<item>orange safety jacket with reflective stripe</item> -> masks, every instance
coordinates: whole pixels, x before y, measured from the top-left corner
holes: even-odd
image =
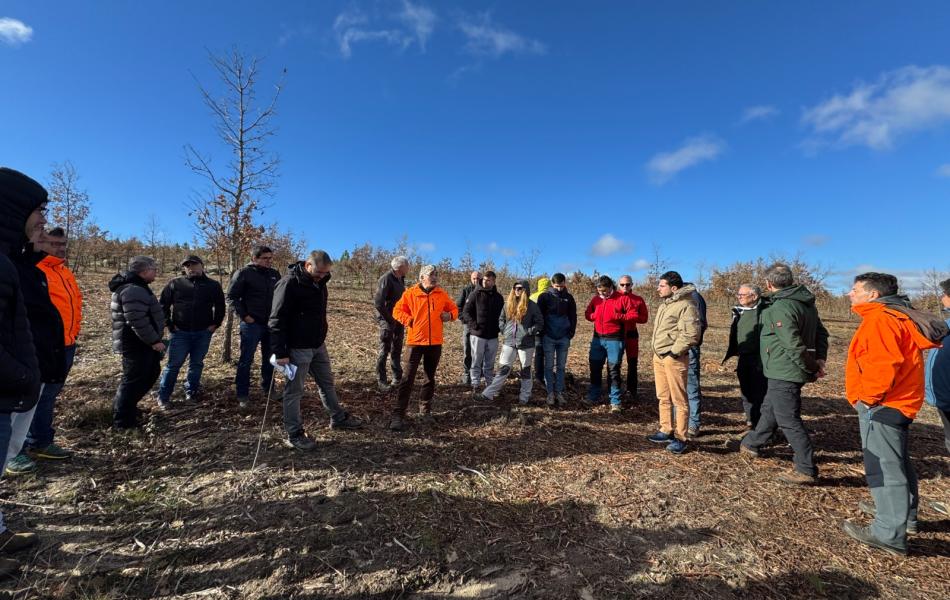
[[[430,345],[443,345],[443,322],[440,317],[441,313],[446,312],[451,313],[451,320],[456,320],[458,316],[458,308],[446,292],[440,287],[436,287],[427,293],[422,288],[421,283],[407,288],[393,309],[393,317],[407,328],[406,344],[411,346]]]
[[[909,419],[915,418],[924,400],[925,392],[925,377],[922,350],[941,347],[925,337],[908,316],[881,303],[869,302],[853,306],[851,310],[863,318],[862,322],[856,331],[849,347],[845,378],[846,398],[854,406],[859,400],[870,406],[883,405],[898,410]]]
[[[47,281],[50,298],[62,318],[65,342],[66,346],[74,345],[81,329],[83,297],[73,273],[65,264],[63,259],[48,255],[37,265],[45,274]]]

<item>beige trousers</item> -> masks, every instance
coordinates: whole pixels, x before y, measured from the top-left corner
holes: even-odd
[[[687,376],[689,360],[688,352],[677,358],[669,356],[661,358],[653,354],[653,366],[656,390],[659,408],[660,431],[668,435],[674,434],[673,416],[675,412],[675,437],[681,441],[686,441],[687,437],[689,410],[687,395]]]

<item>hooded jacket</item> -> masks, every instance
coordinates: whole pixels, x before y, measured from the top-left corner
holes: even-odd
[[[177,330],[189,332],[207,330],[210,326],[220,327],[225,317],[225,300],[221,284],[203,274],[196,276],[181,276],[169,281],[163,289],[159,299],[169,331],[173,332]]]
[[[162,307],[146,282],[137,273],[127,272],[123,274],[117,274],[110,280],[108,287],[112,293],[110,306],[112,321],[112,344],[114,353],[124,353],[140,351],[161,341],[165,325]]]
[[[635,328],[635,323],[639,316],[631,297],[621,292],[615,290],[607,298],[603,298],[598,294],[591,299],[585,310],[585,318],[594,323],[594,336],[607,339],[624,340],[628,324]]]
[[[441,313],[446,312],[451,314],[451,320],[458,319],[458,308],[443,288],[437,286],[427,291],[420,283],[409,288],[405,291],[393,310],[393,317],[407,328],[406,344],[410,346],[427,346],[443,344],[443,323],[440,317]]]
[[[456,305],[460,315],[463,313],[467,301],[478,286],[472,283],[468,283],[462,288],[456,301]]]
[[[577,308],[575,299],[566,289],[559,291],[553,287],[538,295],[538,304],[545,324],[544,337],[554,340],[560,340],[565,338],[572,339],[576,333],[577,319]]]
[[[530,295],[529,299],[537,303],[541,294],[548,290],[550,286],[550,280],[545,277],[540,277],[537,282],[537,291]]]
[[[936,408],[950,414],[950,351],[945,347],[941,349],[933,349],[928,353],[925,371],[925,401]],[[943,315],[950,316],[950,309],[943,309]],[[950,327],[950,318],[947,318],[946,323]],[[947,346],[948,341],[945,337],[943,344]]]
[[[908,420],[914,419],[922,405],[925,394],[925,382],[923,350],[940,347],[938,343],[925,337],[908,316],[884,302],[874,301],[853,306],[852,311],[863,318],[849,345],[845,376],[846,397],[853,406],[859,401],[869,406],[881,406],[886,409],[891,409],[891,415],[885,410],[883,415],[875,413],[873,419],[900,425],[900,420],[894,421],[894,411],[898,411]]]
[[[17,270],[10,258],[12,254],[20,249],[25,241],[25,228],[28,217],[38,206],[47,201],[47,194],[44,188],[29,177],[11,169],[0,168],[0,209],[5,217],[0,220],[0,413],[25,412],[34,407],[38,400],[41,380],[35,347]]]
[[[534,348],[536,336],[540,335],[544,328],[544,322],[543,317],[536,303],[529,299],[526,315],[519,321],[514,319],[509,320],[507,313],[507,304],[499,319],[499,326],[503,339],[503,345],[519,349]],[[516,283],[523,286],[526,290],[530,289],[528,281],[520,281]]]
[[[37,266],[47,255],[43,252],[35,250],[32,243],[28,243],[15,255],[13,260],[18,272],[41,375],[41,381],[45,383],[62,383],[66,376],[66,367],[64,333],[62,317],[52,302],[46,277],[42,270]]]
[[[397,276],[393,270],[391,270],[379,278],[377,285],[377,290],[374,296],[374,304],[377,320],[380,325],[385,325],[389,327],[396,327],[400,324],[392,317],[392,311],[398,301],[401,297],[405,290],[405,277]]]
[[[250,263],[236,272],[233,277],[227,292],[227,297],[231,307],[242,321],[247,315],[252,317],[255,322],[262,325],[266,324],[271,313],[273,295],[275,286],[281,278],[280,273],[273,268],[260,266]]]
[[[764,373],[767,378],[802,384],[816,380],[819,367],[817,361],[826,359],[828,350],[828,334],[819,317],[815,302],[815,297],[804,285],[796,285],[774,292],[769,298],[770,303],[762,312],[760,318],[761,325],[760,352]]]
[[[328,301],[327,285],[331,277],[329,273],[319,281],[314,280],[305,270],[305,261],[300,261],[290,266],[289,273],[278,281],[273,294],[273,305],[268,323],[270,330],[272,351],[279,358],[288,358],[291,349],[310,348],[316,349],[324,345],[328,331],[327,309]]]
[[[699,346],[702,334],[700,318],[695,303],[693,295],[695,288],[692,284],[686,284],[681,288],[677,289],[670,297],[663,299],[655,314],[654,328],[652,336],[652,347],[655,354],[660,357],[670,354],[680,358],[690,347]]]
[[[737,305],[732,308],[732,319],[730,327],[729,340],[726,354],[721,363],[723,364],[734,356],[739,356],[753,358],[756,363],[761,363],[759,346],[761,331],[760,315],[767,303],[765,298],[760,298],[756,305],[752,307],[745,307],[741,305]]]
[[[48,254],[38,265],[46,276],[50,298],[60,314],[64,330],[64,342],[66,346],[74,345],[81,329],[82,319],[83,296],[79,288],[74,274],[65,264],[65,260]]]
[[[463,322],[467,325],[471,335],[485,339],[497,339],[499,334],[499,318],[504,309],[505,299],[497,290],[496,285],[490,288],[480,287],[475,289],[467,301],[463,311]]]

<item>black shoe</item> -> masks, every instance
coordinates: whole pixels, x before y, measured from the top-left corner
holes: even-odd
[[[330,426],[331,429],[335,429],[352,430],[362,428],[363,424],[361,420],[345,412],[343,418],[338,421],[331,421]]]
[[[849,521],[843,521],[841,525],[844,532],[857,541],[866,545],[883,550],[891,554],[898,556],[907,556],[907,549],[892,546],[881,541],[874,537],[869,528],[859,526]]]
[[[404,418],[400,415],[394,415],[391,419],[388,427],[390,431],[404,431],[406,427]]]
[[[314,451],[317,447],[317,443],[305,433],[301,433],[292,437],[288,437],[285,441],[285,443],[288,447],[303,451]]]

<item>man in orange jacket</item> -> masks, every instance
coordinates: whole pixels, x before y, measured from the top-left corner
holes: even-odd
[[[431,422],[431,401],[434,394],[436,369],[440,360],[443,341],[443,323],[458,319],[458,307],[438,284],[438,274],[434,265],[426,265],[420,270],[419,284],[407,288],[393,310],[393,317],[407,328],[406,345],[409,350],[404,359],[403,377],[399,384],[396,404],[389,427],[393,432],[405,429],[405,416],[414,380],[421,361],[425,376],[420,403],[420,414],[425,421]]]
[[[919,321],[922,314],[912,309],[906,297],[898,295],[897,278],[888,274],[871,272],[858,275],[849,294],[853,311],[863,318],[849,346],[846,370],[846,397],[858,412],[866,478],[875,504],[861,503],[858,508],[875,516],[869,527],[861,527],[847,520],[842,523],[843,531],[859,542],[898,555],[907,555],[907,533],[917,533],[918,482],[908,449],[909,427],[921,407],[925,396],[923,350],[940,346],[921,332]]]
[[[45,234],[35,247],[49,254],[37,264],[46,276],[50,298],[62,318],[64,334],[66,369],[65,379],[72,366],[76,350],[76,343],[81,327],[83,298],[74,274],[65,264],[67,241],[65,231],[57,226]],[[32,462],[26,451],[38,458],[52,460],[69,459],[71,452],[54,443],[55,432],[53,425],[55,400],[65,383],[44,385],[22,454],[11,461],[11,467],[15,466],[21,471],[20,463]],[[30,470],[35,469],[35,462]]]

